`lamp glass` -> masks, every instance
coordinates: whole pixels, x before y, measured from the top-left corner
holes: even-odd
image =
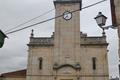
[[[106,23],[107,18],[105,17],[104,16],[102,20],[103,26],[103,28]]]
[[[98,25],[99,26],[101,26],[99,27],[103,26],[103,22],[102,17],[98,17],[97,19],[96,17],[96,21]]]

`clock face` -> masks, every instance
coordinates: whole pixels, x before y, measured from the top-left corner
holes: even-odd
[[[67,11],[63,13],[63,18],[66,20],[70,20],[72,17],[72,13],[68,11]]]

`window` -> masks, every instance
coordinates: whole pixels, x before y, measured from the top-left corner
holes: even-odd
[[[39,69],[42,69],[43,58],[41,56],[39,59]]]
[[[93,70],[96,70],[96,57],[93,57],[92,60]]]

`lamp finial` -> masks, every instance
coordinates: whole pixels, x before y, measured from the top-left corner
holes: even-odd
[[[34,30],[32,28],[31,33],[31,37],[34,37]]]

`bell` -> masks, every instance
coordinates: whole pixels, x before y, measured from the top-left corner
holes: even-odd
[[[0,48],[2,48],[4,43],[4,39],[7,37],[0,29]]]

